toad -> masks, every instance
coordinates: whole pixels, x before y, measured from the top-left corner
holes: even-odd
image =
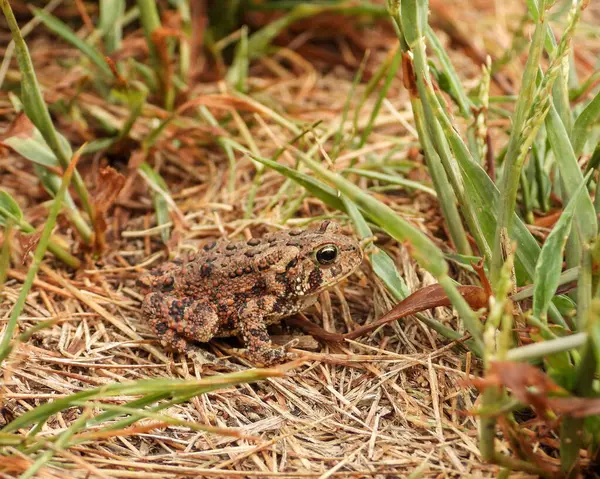
[[[276,323],[285,317],[306,309],[315,302],[321,292],[337,284],[351,274],[362,263],[363,253],[357,240],[341,233],[339,224],[325,220],[318,227],[304,230],[284,230],[243,241],[234,242],[223,240],[207,243],[192,259],[177,259],[164,263],[139,279],[139,283],[146,292],[142,307],[143,314],[163,344],[184,353],[192,341],[207,342],[215,337],[240,336],[246,345],[246,357],[265,366],[288,360],[290,346],[273,347],[267,329],[268,325]]]

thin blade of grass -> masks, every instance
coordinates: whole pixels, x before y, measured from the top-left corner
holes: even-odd
[[[453,99],[455,99],[459,107],[461,114],[464,118],[469,118],[472,116],[471,109],[474,105],[467,95],[464,89],[456,71],[446,52],[432,28],[428,25],[425,26],[427,40],[435,55],[439,60],[441,64],[443,72],[445,73],[448,80]]]
[[[388,69],[384,84],[379,89],[376,100],[368,120],[367,124],[364,129],[357,147],[362,148],[365,144],[373,128],[373,126],[389,89],[401,63],[402,57],[402,51],[398,48],[394,56]]]
[[[353,173],[364,177],[402,186],[412,189],[422,191],[436,198],[437,198],[437,194],[435,190],[424,185],[422,183],[406,179],[397,175],[391,175],[374,171],[370,171],[357,168],[348,168],[343,170],[343,173]]]
[[[580,184],[573,194],[569,202],[563,211],[559,219],[548,236],[543,246],[536,266],[536,270],[534,279],[533,312],[535,316],[544,320],[552,299],[555,294],[559,284],[562,267],[564,250],[571,228],[572,221],[576,208],[579,204],[579,200],[582,194],[586,189],[587,180],[591,176],[591,172]]]
[[[112,71],[104,58],[104,56],[98,49],[79,38],[73,30],[69,26],[53,15],[39,8],[33,8],[34,15],[39,18],[46,27],[50,30],[82,52],[91,62],[95,64],[107,79],[114,79],[114,75]]]
[[[4,223],[3,240],[2,246],[0,250],[0,297],[1,297],[4,284],[8,275],[8,270],[10,267],[11,239],[13,228],[13,224],[12,220],[9,220]]]
[[[435,148],[431,134],[424,121],[425,113],[421,100],[412,96],[411,101],[416,126],[423,149],[431,177],[436,191],[439,196],[439,202],[454,245],[458,252],[464,255],[468,255],[472,254],[472,249],[467,239],[460,214],[456,204],[456,193],[457,189],[453,190],[441,158]],[[450,164],[450,159],[446,157],[446,163]]]
[[[193,431],[202,432],[207,432],[226,436],[241,437],[241,433],[235,429],[218,427],[202,424],[196,422],[188,421],[151,411],[146,409],[134,408],[95,401],[81,401],[78,405],[84,407],[91,407],[133,416],[138,420],[143,419],[151,419],[169,424],[185,427]],[[87,437],[94,438],[95,432],[81,434],[78,440]]]
[[[241,29],[240,41],[237,46],[233,63],[227,73],[227,78],[234,88],[245,93],[247,90],[247,85],[249,65],[250,61],[249,57],[248,42],[248,28],[245,24]]]
[[[3,190],[0,190],[0,225],[7,226],[8,222],[12,222],[19,225],[23,222],[23,213],[17,202],[15,201],[13,197]]]
[[[574,126],[571,136],[571,142],[575,156],[578,157],[582,154],[584,147],[588,138],[591,127],[597,122],[600,117],[600,91],[595,96],[579,115],[576,120]]]
[[[331,207],[346,213],[345,206],[337,191],[326,184],[318,180],[313,177],[284,165],[268,159],[252,155],[252,158],[258,162],[267,166],[291,179],[304,188],[312,195],[319,199]]]
[[[98,27],[102,33],[106,54],[110,55],[121,48],[122,38],[122,26],[118,19],[123,17],[125,13],[125,0],[99,0],[99,20]]]
[[[8,433],[45,421],[54,414],[77,405],[82,401],[101,399],[115,396],[144,395],[167,397],[185,394],[192,391],[198,395],[218,389],[246,382],[253,382],[271,377],[282,376],[282,372],[276,369],[251,369],[245,371],[214,376],[196,380],[162,379],[146,379],[121,383],[112,383],[59,398],[50,403],[45,403],[30,410],[15,419],[2,428],[1,432]]]
[[[4,331],[0,344],[0,365],[11,351],[11,339],[19,317],[23,309],[27,297],[47,248],[51,233],[54,227],[63,202],[64,196],[76,167],[76,165],[81,153],[81,149],[75,153],[72,160],[63,177],[61,186],[55,198],[49,211],[48,217],[33,256],[33,260],[28,271],[26,279],[20,292]]]
[[[0,0],[0,5],[9,26],[15,45],[16,56],[21,74],[21,95],[25,113],[38,129],[46,142],[64,169],[68,168],[71,158],[62,144],[52,121],[39,86],[27,46],[22,36],[8,0]],[[84,208],[93,223],[94,215],[87,189],[79,174],[74,172],[74,185]]]
[[[567,198],[572,198],[584,178],[565,128],[554,106],[551,106],[549,114],[546,119],[546,128],[549,142],[553,152],[560,171],[562,182]],[[597,236],[598,230],[596,215],[591,198],[587,194],[579,197],[579,202],[576,210],[575,221],[580,237],[580,242],[585,243],[591,241]]]
[[[398,299],[402,299],[410,294],[408,287],[397,270],[396,266],[392,259],[383,250],[376,246],[372,245],[367,248],[367,254],[374,271],[377,275],[384,283],[390,292]],[[344,196],[342,196],[342,200],[360,238],[364,240],[373,237],[373,233],[357,207],[354,203]]]
[[[30,224],[24,220],[22,212],[15,200],[9,194],[0,189],[0,225],[4,225],[8,222],[12,222],[17,229],[26,234],[31,234],[35,232],[35,228]],[[50,238],[47,249],[59,259],[72,268],[77,269],[80,267],[80,261],[65,250],[65,249]]]
[[[156,215],[157,226],[164,226],[161,230],[161,238],[166,245],[170,236],[170,227],[168,225],[171,221],[169,213],[170,205],[175,205],[169,194],[168,187],[164,180],[149,164],[144,162],[140,165],[138,170],[141,175],[153,190],[153,203]]]
[[[523,132],[527,118],[535,97],[536,81],[546,33],[547,16],[543,15],[541,20],[536,23],[528,54],[525,68],[522,78],[521,87],[512,120],[512,127],[500,182],[500,201],[497,212],[498,218],[493,245],[491,268],[490,274],[492,282],[498,280],[501,268],[504,261],[503,249],[506,245],[502,241],[512,237],[512,229],[515,206],[521,171],[527,150],[523,145],[527,141],[533,142],[541,123],[532,125],[528,139],[523,138]]]

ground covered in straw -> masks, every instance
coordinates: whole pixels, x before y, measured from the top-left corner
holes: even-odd
[[[285,343],[291,335],[302,338],[299,347],[309,359],[283,377],[211,392],[165,410],[170,416],[214,426],[237,428],[241,437],[227,437],[144,420],[125,430],[101,433],[102,426],[86,430],[91,440],[55,454],[54,466],[46,465],[39,477],[65,477],[55,466],[71,467],[70,477],[160,478],[167,477],[400,477],[421,467],[423,477],[493,477],[500,469],[478,461],[477,419],[461,412],[473,409],[477,394],[460,384],[467,374],[479,371],[477,361],[455,344],[440,337],[416,319],[409,318],[339,347],[320,343],[285,324],[271,328],[275,341]],[[201,378],[246,369],[249,365],[236,353],[236,340],[215,340],[190,358],[167,352],[140,318],[140,295],[134,283],[140,272],[165,260],[168,253],[156,224],[149,188],[132,165],[143,150],[139,143],[166,113],[158,106],[148,106],[133,128],[130,149],[83,157],[78,166],[92,192],[102,166],[110,165],[126,177],[125,186],[108,216],[106,251],[96,259],[80,245],[68,220],[61,215],[55,234],[85,263],[75,274],[47,255],[18,323],[20,332],[47,319],[57,319],[55,326],[40,331],[14,351],[4,368],[0,391],[4,424],[43,403],[97,386],[146,378]],[[356,71],[366,51],[365,78],[351,97],[350,117],[369,77],[396,47],[394,31],[383,21],[364,34],[359,26],[338,17],[334,23],[336,38],[318,38],[318,31],[305,24],[287,32],[281,43],[290,48],[252,63],[249,77],[250,99],[233,99],[222,82],[206,81],[195,83],[187,99],[219,94],[208,107],[219,120],[227,116],[226,134],[268,158],[294,137],[271,113],[317,125],[305,140],[310,147],[321,133],[340,123]],[[197,248],[216,237],[253,237],[282,227],[304,226],[312,219],[338,215],[269,168],[258,176],[256,164],[237,153],[234,170],[213,138],[222,131],[191,120],[185,114],[169,125],[148,154],[149,162],[163,175],[177,207],[171,215],[170,254]],[[63,103],[67,115],[52,115],[58,128],[75,146],[97,137],[99,119],[120,126],[129,112],[109,104],[89,87],[85,71],[68,61],[80,53],[38,25],[26,39],[48,103]],[[519,22],[524,6],[518,3],[477,1],[464,10],[449,2],[433,6],[433,23],[446,44],[467,85],[478,76],[477,52],[496,54],[509,47],[510,28]],[[343,142],[352,132],[352,121],[347,121],[335,169],[369,162],[372,156],[392,155],[395,161],[405,163],[409,178],[428,184],[414,130],[408,95],[397,73],[365,145],[356,150]],[[367,262],[339,288],[322,295],[317,306],[306,312],[309,319],[331,331],[345,332],[350,327],[377,319],[396,303]],[[0,185],[17,200],[29,222],[40,228],[47,215],[48,194],[41,188],[30,162],[4,148],[0,160]],[[393,209],[419,227],[447,251],[451,250],[435,197],[427,192],[399,187],[375,193]],[[26,275],[32,240],[15,238],[12,264],[0,304],[0,322],[6,322]],[[415,265],[408,250],[383,235],[377,239],[395,261],[411,291],[432,283],[433,279]],[[43,427],[41,435],[54,435],[68,428],[82,411],[76,408],[54,415]],[[27,468],[30,459],[15,451],[0,468],[2,477],[13,477]],[[142,32],[131,31],[119,56],[145,56]],[[6,91],[0,92],[0,128],[3,132],[16,118]],[[494,87],[500,92],[518,81],[519,69],[507,68]],[[449,308],[427,313],[456,330],[461,328]],[[364,105],[358,124],[364,127],[374,106],[375,94]],[[77,25],[76,13],[66,5],[54,13]],[[18,71],[13,60],[4,81],[16,81]],[[6,27],[0,31],[3,54],[10,39]],[[294,166],[294,156],[284,152],[279,161]],[[474,280],[455,270],[463,285]],[[333,147],[333,139],[322,146],[326,153]],[[360,185],[365,188],[375,185],[362,178]],[[115,397],[115,405],[133,398]],[[22,8],[20,22],[28,19]],[[581,62],[590,60],[583,50]]]

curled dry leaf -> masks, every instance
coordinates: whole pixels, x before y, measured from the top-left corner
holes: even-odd
[[[512,394],[522,403],[531,406],[540,417],[548,418],[547,411],[553,409],[550,394],[555,393],[565,394],[565,390],[556,384],[541,370],[531,365],[525,363],[508,361],[497,361],[492,363],[485,378],[467,380],[466,383],[471,385],[482,391],[490,387],[505,387],[511,390]]]
[[[372,331],[383,325],[400,319],[413,314],[438,307],[450,306],[451,302],[442,287],[438,284],[434,284],[416,291],[398,304],[378,320],[365,325],[345,334],[332,333],[325,330],[307,320],[295,318],[286,320],[287,322],[300,328],[317,338],[328,341],[341,342],[347,339],[355,339]],[[473,310],[477,310],[486,307],[489,301],[489,293],[483,288],[476,286],[459,286],[458,290]]]
[[[100,170],[96,188],[92,196],[95,215],[94,222],[94,249],[97,253],[103,251],[105,247],[105,233],[107,228],[106,215],[111,206],[113,205],[125,183],[125,177],[121,174],[111,167],[105,167]]]

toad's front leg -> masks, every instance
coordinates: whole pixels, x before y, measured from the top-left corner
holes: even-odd
[[[262,299],[249,301],[238,311],[239,323],[239,328],[244,342],[247,348],[247,357],[251,360],[266,366],[284,362],[292,358],[289,348],[293,347],[297,343],[293,341],[282,347],[273,347],[264,318],[265,307],[268,307],[269,298],[260,298]]]

